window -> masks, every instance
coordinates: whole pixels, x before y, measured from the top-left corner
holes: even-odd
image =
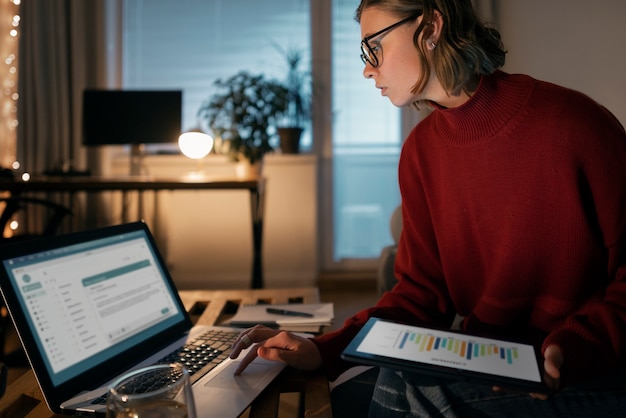
[[[379,256],[382,246],[390,244],[389,222],[390,216],[400,200],[397,182],[397,167],[400,144],[400,111],[396,108],[374,88],[373,81],[362,77],[363,64],[359,56],[360,30],[354,19],[354,14],[357,2],[346,0],[335,0],[333,10],[333,75],[333,109],[335,113],[333,129],[333,161],[334,193],[333,211],[335,243],[333,257],[335,262],[348,259],[373,258]]]
[[[311,7],[320,7],[321,2],[310,5],[308,0],[214,0],[209,2],[202,0],[125,0],[124,5],[124,23],[123,84],[125,88],[162,88],[183,89],[183,130],[197,126],[196,111],[212,92],[212,84],[216,79],[229,77],[242,69],[278,78],[284,77],[283,59],[276,45],[284,49],[295,47],[310,51],[311,37],[324,27],[313,25],[311,34]],[[324,269],[348,268],[378,256],[382,247],[390,243],[389,218],[400,200],[397,185],[397,163],[400,144],[400,111],[378,94],[371,81],[362,77],[363,64],[359,57],[360,30],[353,18],[357,0],[323,0],[330,5],[327,19],[332,19],[332,51],[323,51],[330,63],[332,53],[332,80],[323,84],[332,85],[333,126],[332,131],[332,163],[320,165],[333,173],[332,194],[325,189],[320,197],[320,208],[334,207],[329,213],[322,212],[322,223],[332,225],[331,242],[325,242]],[[303,139],[304,150],[311,146],[311,137],[309,131]],[[333,200],[332,205],[322,202],[326,195]],[[311,62],[308,54],[304,62]]]
[[[281,79],[285,77],[286,71],[281,49],[297,48],[310,53],[309,0],[265,0],[261,1],[195,0],[125,0],[124,4],[123,57],[123,88],[167,88],[183,90],[183,131],[198,127],[197,111],[213,92],[213,82],[218,79],[225,79],[242,70],[255,74],[264,73],[267,77]],[[303,139],[303,145],[310,144],[310,137]],[[304,55],[304,62],[310,62],[310,55]]]

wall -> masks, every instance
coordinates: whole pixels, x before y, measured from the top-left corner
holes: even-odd
[[[506,72],[520,72],[584,92],[611,110],[622,123],[626,126],[626,56],[624,43],[626,39],[626,26],[623,22],[626,17],[626,3],[622,0],[600,0],[592,2],[581,0],[526,0],[522,1],[496,1],[500,29],[505,46],[508,51]]]

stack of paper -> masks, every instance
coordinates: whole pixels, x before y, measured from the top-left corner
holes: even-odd
[[[236,313],[230,321],[230,326],[241,327],[250,327],[259,324],[278,329],[303,332],[319,332],[321,327],[331,325],[334,318],[334,307],[332,303],[309,304],[297,304],[270,305],[261,304],[255,305],[241,305]]]

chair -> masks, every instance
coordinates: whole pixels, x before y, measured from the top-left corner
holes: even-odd
[[[397,280],[394,274],[394,266],[397,250],[397,246],[400,236],[402,228],[402,217],[401,208],[399,205],[394,211],[390,219],[390,232],[394,242],[393,244],[383,248],[379,257],[377,275],[377,286],[379,294],[381,294],[391,289],[396,284]]]
[[[13,241],[53,235],[57,233],[65,217],[71,214],[71,210],[64,206],[48,200],[33,197],[13,196],[12,197],[0,198],[0,207],[4,206],[0,215],[0,244]],[[35,232],[31,231],[25,232],[10,236],[4,236],[11,221],[21,214],[27,215],[32,213],[41,214],[43,221],[39,230]]]
[[[14,194],[8,197],[0,197],[0,244],[13,241],[52,235],[56,234],[61,224],[65,217],[71,214],[71,210],[64,206],[48,200],[32,197],[26,197]],[[30,216],[37,217],[38,223],[31,222],[29,229],[24,228],[17,234],[12,234],[5,236],[10,222],[18,217],[21,216],[25,221]],[[16,176],[13,170],[6,168],[0,167],[0,182],[4,182],[8,183],[15,182]],[[36,230],[32,229],[35,224],[42,227]]]

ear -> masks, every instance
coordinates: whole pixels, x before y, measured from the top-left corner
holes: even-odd
[[[442,32],[443,24],[444,24],[442,15],[437,11],[435,11],[432,19],[430,23],[432,32],[431,33],[426,40],[426,45],[429,50],[434,50],[437,46],[439,42],[440,36]]]

